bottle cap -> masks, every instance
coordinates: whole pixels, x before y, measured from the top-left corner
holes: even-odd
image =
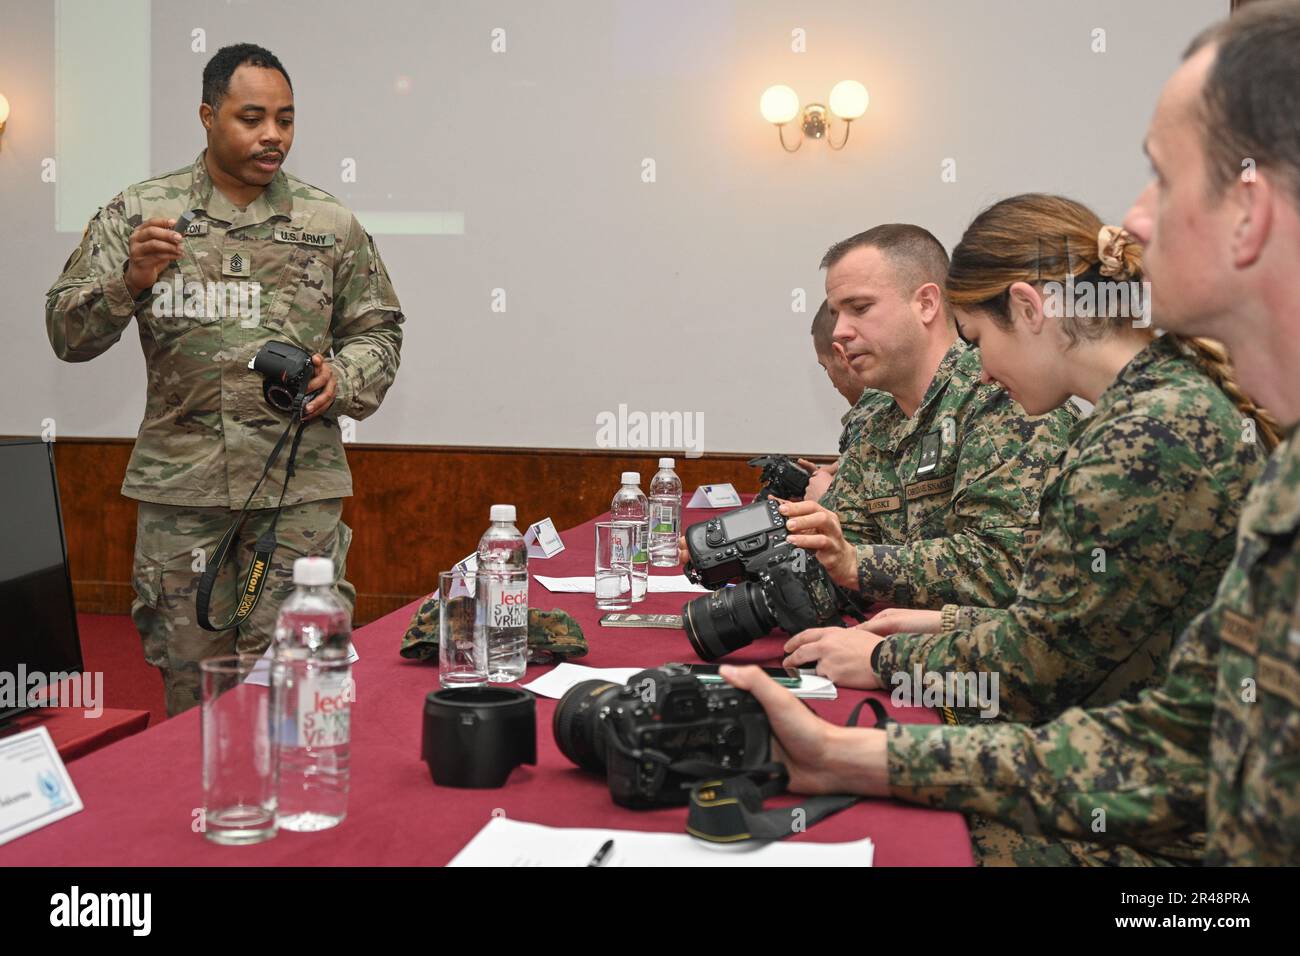
[[[508,504],[496,504],[491,506],[490,513],[490,520],[494,522],[506,521],[513,523],[516,519],[516,506]]]
[[[673,469],[675,466],[675,459],[671,458],[660,458],[658,464],[661,469]]]
[[[639,485],[640,480],[640,476],[639,472],[623,472],[621,476],[621,483],[627,485],[625,484]]]
[[[324,557],[303,557],[295,560],[293,567],[293,580],[296,585],[313,586],[328,586],[334,583],[334,569],[332,559]]]

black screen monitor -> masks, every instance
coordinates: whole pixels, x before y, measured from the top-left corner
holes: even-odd
[[[54,467],[52,443],[34,439],[0,440],[0,680],[14,686],[21,674],[41,673],[48,675],[81,672],[83,664]],[[0,722],[26,709],[26,688],[18,688],[16,701],[11,694],[0,695]]]

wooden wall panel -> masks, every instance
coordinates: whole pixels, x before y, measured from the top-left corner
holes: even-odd
[[[639,470],[644,490],[657,467],[657,454],[607,451],[375,445],[349,445],[348,452],[356,494],[345,503],[344,519],[354,530],[347,575],[357,589],[356,623],[365,623],[432,591],[438,574],[475,549],[493,503],[513,503],[518,507],[520,528],[549,515],[561,531],[607,509],[623,470]],[[120,487],[132,445],[131,439],[58,439],[55,452],[74,590],[79,610],[94,613],[128,613],[132,597],[131,580],[136,503],[120,495]],[[731,481],[742,493],[757,491],[757,472],[745,463],[752,454],[710,454],[698,459],[677,458],[677,470],[689,495],[700,483]]]

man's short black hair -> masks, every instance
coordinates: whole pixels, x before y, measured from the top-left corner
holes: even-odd
[[[292,82],[287,72],[277,57],[268,50],[254,44],[242,43],[224,47],[218,50],[204,67],[202,79],[202,101],[216,110],[228,91],[230,78],[239,66],[247,64],[258,67],[275,69],[282,73],[292,92]]]
[[[827,300],[823,300],[814,318],[810,329],[814,344],[815,351],[818,356],[825,357],[832,355],[833,336],[836,320],[832,315]]]

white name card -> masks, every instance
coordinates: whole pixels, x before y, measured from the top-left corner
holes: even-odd
[[[565,546],[550,517],[530,525],[525,535],[525,541],[528,546],[528,557],[533,558],[548,558],[563,551]]]
[[[700,486],[696,491],[686,506],[692,508],[722,508],[737,507],[741,505],[741,500],[739,495],[730,483]]]
[[[83,804],[46,728],[38,728],[0,739],[0,845],[81,811]]]

